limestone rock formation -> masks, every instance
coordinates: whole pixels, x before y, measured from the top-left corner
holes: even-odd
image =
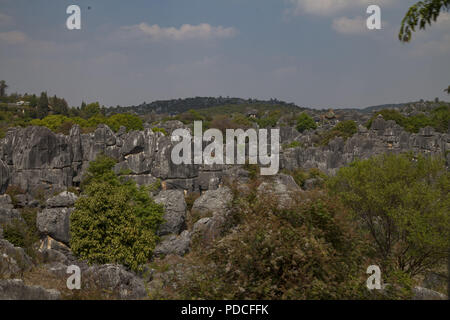
[[[191,235],[189,231],[185,230],[178,236],[174,235],[170,235],[163,238],[161,242],[156,247],[154,251],[154,256],[165,256],[171,254],[182,256],[188,252],[190,247]]]
[[[50,290],[43,288],[39,286],[31,286],[25,285],[21,279],[12,279],[8,280],[0,280],[0,300],[60,300],[60,293],[56,290],[50,289]]]
[[[156,203],[164,205],[165,213],[164,218],[165,222],[161,225],[158,231],[159,235],[175,234],[179,234],[182,230],[185,224],[186,214],[186,204],[183,191],[179,190],[162,190],[155,198]]]
[[[58,241],[68,244],[70,240],[70,215],[74,209],[72,208],[77,198],[75,194],[67,192],[62,192],[56,196],[48,199],[46,203],[47,207],[38,213],[37,218],[37,228],[43,235],[47,235]]]
[[[91,279],[98,287],[112,293],[110,294],[116,295],[121,299],[142,299],[148,296],[147,294],[143,280],[133,273],[126,270],[123,266],[111,264],[107,264],[105,265],[97,265],[89,267],[83,274],[86,278]]]
[[[16,247],[6,240],[0,238],[0,278],[8,278],[13,277],[19,275],[23,272],[28,270],[34,265],[31,259],[25,252],[22,248]]]
[[[22,218],[18,210],[14,209],[11,199],[9,195],[0,195],[0,224],[9,224],[15,220],[22,220]]]

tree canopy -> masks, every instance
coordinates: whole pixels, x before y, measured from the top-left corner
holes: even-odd
[[[410,42],[412,38],[412,32],[415,32],[417,28],[421,29],[425,29],[427,25],[430,25],[437,20],[442,10],[449,10],[450,6],[450,0],[423,0],[425,1],[420,1],[410,7],[408,11],[402,21],[400,31],[398,36],[400,41],[405,42]]]
[[[450,209],[450,198],[448,192],[450,188],[450,175],[446,169],[443,159],[439,157],[419,156],[415,157],[411,154],[387,154],[362,161],[356,161],[348,167],[341,168],[335,177],[329,180],[329,187],[333,195],[337,195],[352,211],[356,220],[361,222],[363,227],[369,231],[380,265],[388,272],[400,271],[413,276],[423,272],[439,263],[443,263],[447,255],[447,250],[450,244],[450,217],[448,213]]]

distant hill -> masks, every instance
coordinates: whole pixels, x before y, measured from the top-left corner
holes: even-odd
[[[388,104],[372,106],[361,109],[350,109],[353,110],[357,110],[364,113],[372,113],[372,112],[381,110],[386,109],[402,109],[407,107],[418,108],[433,108],[443,103],[446,104],[449,102],[439,101],[440,102],[432,101],[427,101],[421,100],[419,101],[411,102],[395,104]]]
[[[108,113],[124,113],[128,112],[142,115],[151,113],[175,115],[185,112],[191,109],[197,110],[228,105],[268,105],[288,107],[294,109],[300,109],[300,107],[292,103],[289,103],[275,99],[267,100],[248,99],[223,97],[196,97],[192,98],[178,99],[156,101],[135,106],[121,107],[112,107],[108,109]]]

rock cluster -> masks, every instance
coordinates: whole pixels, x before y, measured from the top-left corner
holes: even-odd
[[[228,176],[234,172],[229,166],[173,165],[170,157],[174,142],[167,136],[160,132],[153,132],[151,128],[140,131],[127,132],[123,127],[115,134],[107,125],[100,125],[93,133],[82,134],[79,127],[75,124],[68,135],[56,134],[43,127],[12,128],[8,131],[5,138],[0,141],[0,194],[4,192],[9,185],[17,186],[29,193],[61,191],[73,186],[78,186],[90,161],[94,160],[98,154],[103,153],[116,159],[118,163],[115,169],[118,171],[126,169],[130,172],[129,176],[139,184],[150,184],[160,179],[164,188],[191,191],[202,191],[218,188],[224,176]],[[450,147],[449,135],[435,132],[431,127],[422,128],[418,134],[412,134],[405,131],[393,121],[386,121],[380,117],[374,120],[370,131],[361,125],[357,134],[345,141],[341,138],[335,138],[326,146],[315,146],[316,134],[310,130],[301,134],[291,127],[280,127],[281,144],[297,141],[303,146],[285,150],[280,155],[281,169],[306,168],[318,168],[328,173],[334,173],[336,169],[347,164],[356,158],[366,158],[380,153],[409,151],[446,154]],[[169,134],[178,126],[183,126],[182,122],[172,121],[166,128]]]

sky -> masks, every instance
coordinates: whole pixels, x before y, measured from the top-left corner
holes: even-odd
[[[397,37],[401,19],[415,0],[239,0],[34,0],[0,0],[0,78],[6,80],[10,92],[31,93],[47,92],[67,99],[70,105],[79,106],[82,101],[90,102],[97,101],[106,106],[128,106],[156,100],[202,96],[215,96],[266,99],[275,98],[311,108],[348,107],[360,108],[375,105],[434,99],[450,100],[443,91],[450,83],[450,13],[442,13],[436,24],[424,31],[417,32],[409,44],[400,43]],[[375,4],[381,7],[382,30],[370,30],[366,27],[367,7]],[[81,8],[81,30],[67,30],[67,7],[74,4]]]

